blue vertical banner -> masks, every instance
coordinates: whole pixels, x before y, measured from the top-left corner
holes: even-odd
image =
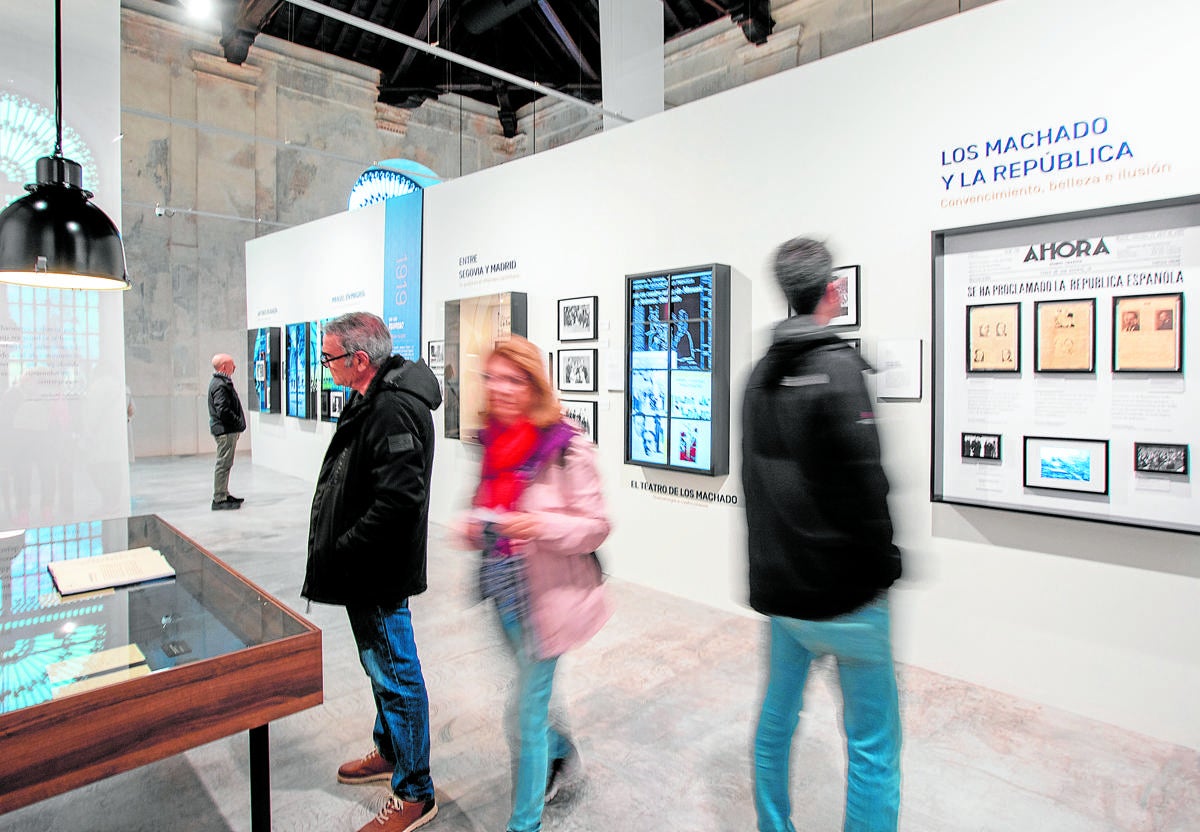
[[[383,318],[392,336],[393,353],[415,361],[421,357],[421,291],[423,192],[419,189],[407,194],[387,199],[385,217]]]

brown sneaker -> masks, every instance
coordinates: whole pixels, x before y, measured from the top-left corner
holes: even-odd
[[[438,809],[433,798],[420,802],[405,802],[393,793],[375,818],[360,829],[359,832],[411,832],[425,825],[436,816]]]
[[[377,749],[373,749],[362,758],[345,763],[337,770],[337,781],[346,784],[361,784],[391,779],[395,766],[384,758]]]

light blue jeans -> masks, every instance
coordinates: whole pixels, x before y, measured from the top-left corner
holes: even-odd
[[[517,709],[520,743],[514,788],[513,809],[507,825],[508,832],[540,832],[550,761],[567,756],[572,746],[569,740],[550,724],[549,710],[557,658],[537,659],[535,645],[515,616],[501,614],[500,621],[518,664],[517,695]]]
[[[836,657],[842,694],[848,761],[844,832],[895,832],[898,824],[901,734],[897,688],[891,652],[889,610],[885,597],[835,619],[816,621],[771,617],[769,675],[755,739],[755,798],[759,832],[796,832],[790,818],[789,759],[793,736],[798,723],[808,669],[814,657],[829,654]]]
[[[367,606],[348,607],[347,611],[362,665],[370,680],[376,707],[376,718],[373,735],[376,747],[384,758],[396,765],[391,783],[393,793],[406,802],[422,802],[434,797],[434,788],[430,774],[430,745],[428,696],[416,647],[408,599],[393,607]]]

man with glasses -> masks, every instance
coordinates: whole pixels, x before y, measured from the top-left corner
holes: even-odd
[[[214,474],[214,490],[211,510],[238,510],[245,500],[231,495],[228,490],[228,481],[238,440],[246,425],[243,409],[238,395],[232,381],[232,376],[236,368],[233,358],[227,354],[217,354],[211,359],[214,372],[208,392],[208,406],[210,418],[210,431],[215,438],[217,446],[217,456]]]
[[[340,766],[337,777],[341,783],[358,784],[390,780],[392,794],[374,819],[360,832],[409,832],[431,821],[437,812],[430,770],[429,704],[412,628],[409,598],[426,590],[428,501],[434,450],[432,411],[442,404],[437,380],[427,365],[392,354],[392,337],[382,319],[368,312],[343,315],[326,325],[320,362],[328,367],[336,384],[351,388],[319,474],[311,512],[307,569],[302,595],[311,601],[345,606],[364,670],[370,679],[376,708],[373,748],[364,756]]]

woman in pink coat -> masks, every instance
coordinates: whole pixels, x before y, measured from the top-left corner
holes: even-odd
[[[579,759],[572,742],[549,724],[548,712],[557,658],[567,651],[588,641],[612,615],[595,551],[610,533],[593,446],[572,423],[566,422],[543,366],[540,349],[516,335],[497,346],[485,363],[486,425],[479,436],[484,452],[481,477],[464,530],[470,546],[482,548],[480,585],[483,596],[495,600],[500,622],[517,659],[520,742],[513,808],[507,832],[539,832],[544,805]]]

